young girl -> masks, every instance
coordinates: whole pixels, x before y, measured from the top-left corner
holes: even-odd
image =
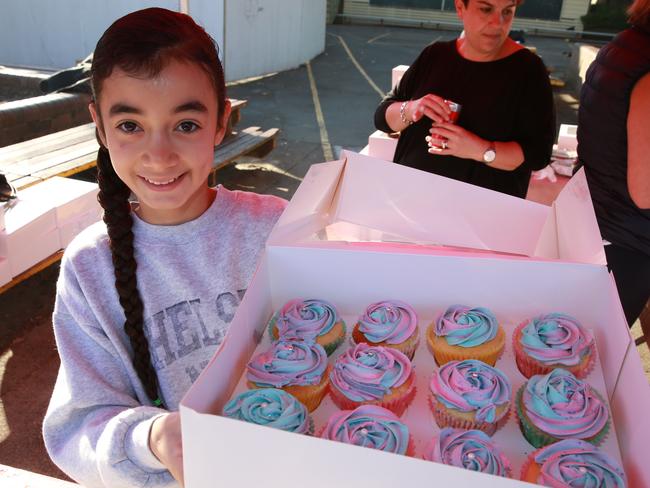
[[[225,97],[224,76],[213,39],[188,16],[155,7],[126,15],[109,27],[96,46],[91,73],[94,98],[90,108],[100,144],[98,159],[99,200],[104,210],[104,221],[85,230],[66,250],[58,283],[53,321],[61,366],[43,428],[46,447],[55,464],[83,486],[170,486],[182,481],[182,457],[178,403],[219,346],[252,275],[269,232],[285,206],[284,199],[209,187],[206,182],[213,158],[213,151],[224,135],[230,107]],[[138,203],[128,203],[132,193]]]

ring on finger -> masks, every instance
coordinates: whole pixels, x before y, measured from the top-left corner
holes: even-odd
[[[447,141],[442,141],[441,145],[442,149],[447,149],[448,147]]]

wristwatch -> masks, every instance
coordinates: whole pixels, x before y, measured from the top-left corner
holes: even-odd
[[[490,142],[490,144],[483,154],[482,158],[484,163],[489,166],[496,158],[496,149],[495,144],[494,142]]]

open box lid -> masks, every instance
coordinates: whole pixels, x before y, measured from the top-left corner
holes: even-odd
[[[287,245],[329,241],[370,241],[395,242],[496,252],[530,257],[605,265],[605,255],[583,169],[573,177],[550,207],[462,182],[348,151],[342,151],[342,160],[312,165],[268,240],[268,245]]]

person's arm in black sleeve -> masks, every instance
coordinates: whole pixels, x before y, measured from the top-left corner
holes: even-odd
[[[539,170],[548,165],[552,154],[552,149],[556,133],[556,119],[553,95],[547,71],[541,59],[537,59],[538,62],[531,66],[530,71],[517,114],[517,128],[516,140],[520,145],[524,155],[524,166],[532,170]]]
[[[425,49],[403,75],[400,81],[384,98],[377,108],[374,117],[375,127],[379,130],[388,133],[397,132],[387,124],[386,119],[386,110],[395,102],[401,102],[410,100],[412,94],[419,69],[419,63],[424,55]]]

